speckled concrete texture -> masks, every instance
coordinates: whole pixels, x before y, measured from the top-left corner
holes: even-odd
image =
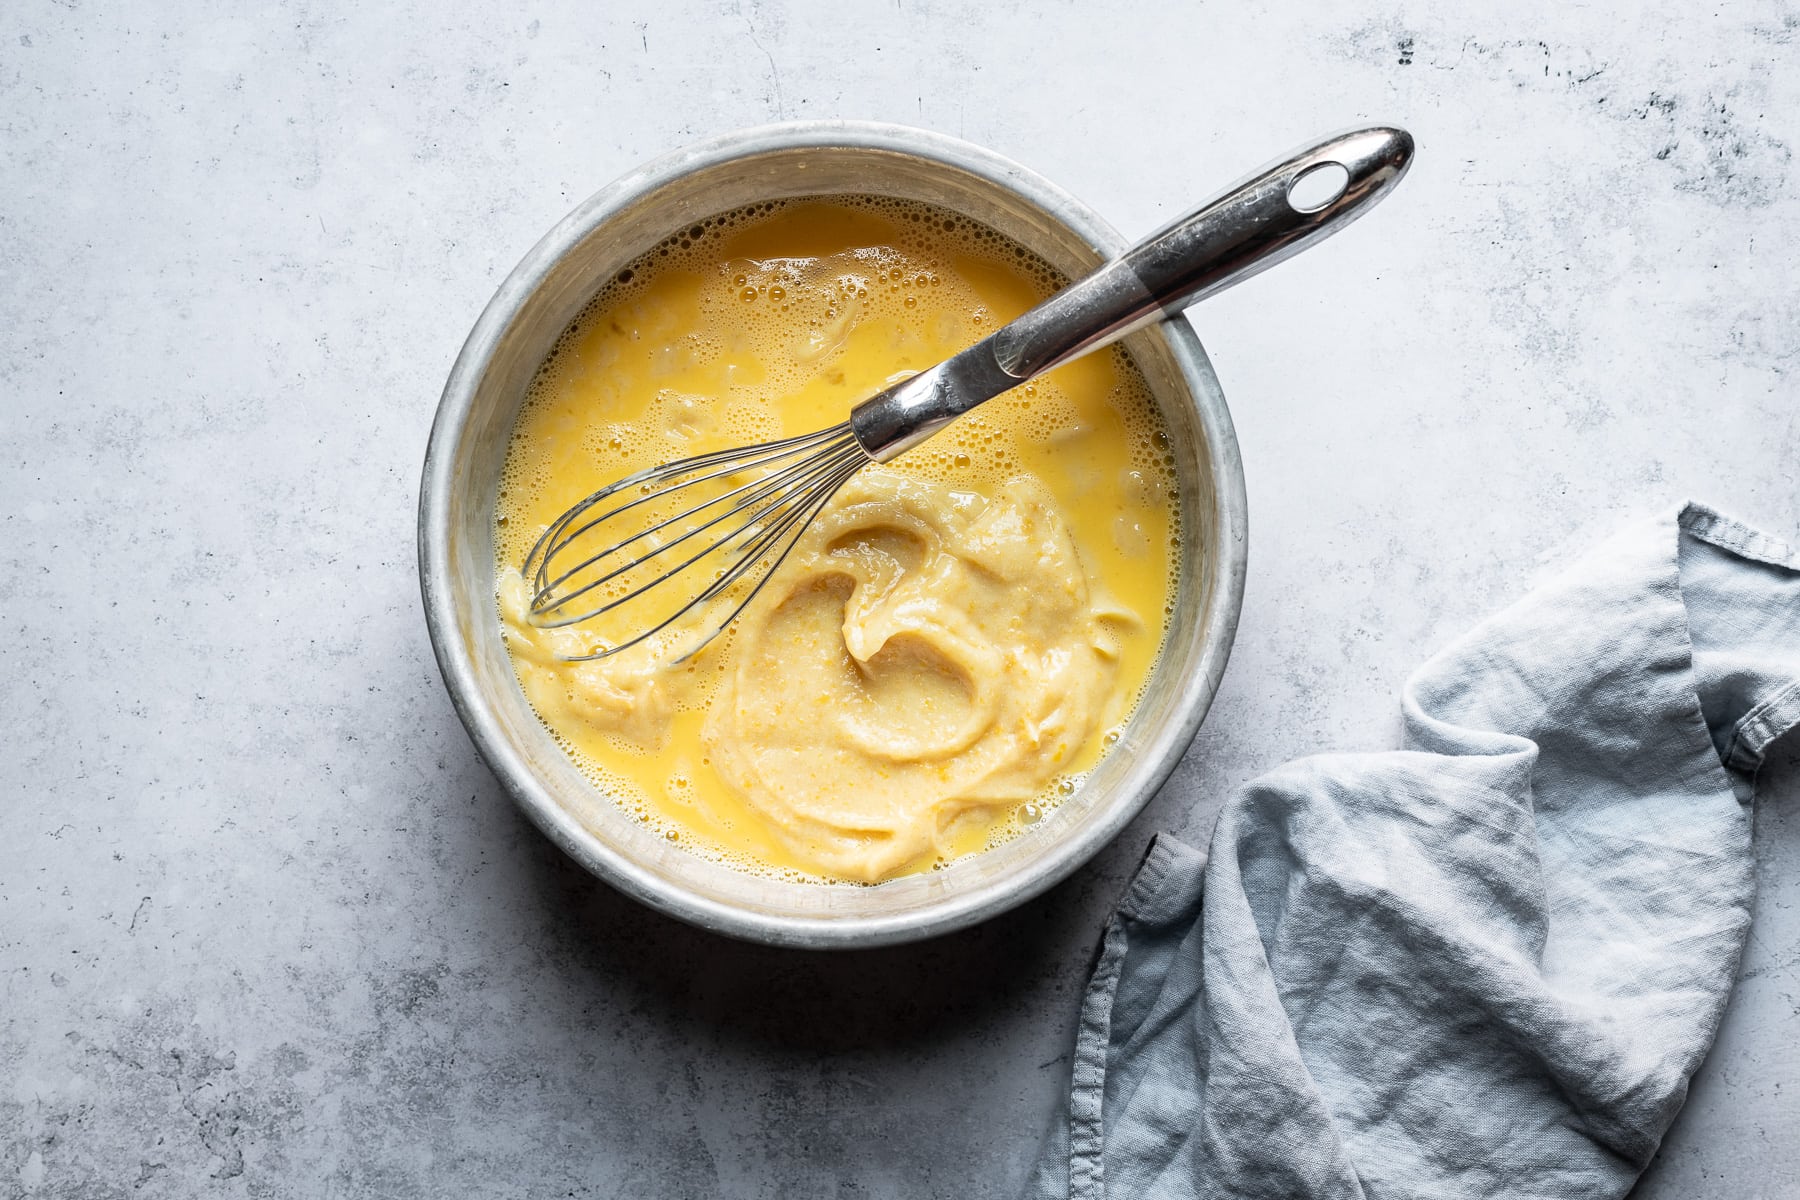
[[[1063,1078],[1077,995],[1102,917],[1154,829],[1204,840],[1227,788],[1300,752],[1390,745],[1398,684],[1424,655],[1626,515],[1696,495],[1790,539],[1800,530],[1800,266],[1800,10],[1788,4],[1334,4],[805,3],[126,5],[16,0],[0,13],[0,854],[0,1197],[1003,1196],[1014,1193]],[[1136,235],[1304,137],[1375,118],[1415,131],[1419,164],[1398,193],[1353,232],[1195,313],[1235,411],[1250,484],[1252,561],[1239,643],[1215,710],[1172,784],[1113,848],[1048,897],[977,930],[919,947],[822,958],[725,943],[652,915],[589,880],[516,815],[458,727],[431,662],[417,596],[412,530],[418,469],[438,390],[462,338],[505,271],[573,203],[648,156],[730,127],[809,115],[902,120],[978,140],[1054,178]],[[1790,748],[1768,772],[1758,813],[1759,909],[1740,987],[1719,1042],[1640,1197],[1790,1197],[1800,1176],[1800,764]]]

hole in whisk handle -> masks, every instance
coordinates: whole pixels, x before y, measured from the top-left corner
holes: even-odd
[[[1334,203],[1343,196],[1350,183],[1350,171],[1343,163],[1325,162],[1311,166],[1297,175],[1288,188],[1286,194],[1288,203],[1296,212],[1306,214],[1319,212]]]

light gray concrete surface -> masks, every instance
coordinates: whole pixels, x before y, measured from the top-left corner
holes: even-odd
[[[1017,1187],[1060,1084],[1082,976],[1104,912],[1154,829],[1203,841],[1226,789],[1301,752],[1391,745],[1398,683],[1424,655],[1626,515],[1696,495],[1791,539],[1800,527],[1800,267],[1800,10],[1789,4],[1262,4],[826,3],[102,5],[16,0],[0,12],[0,898],[0,1196],[1009,1196]],[[514,813],[470,748],[437,681],[417,601],[413,540],[416,477],[439,386],[467,328],[505,271],[574,202],[650,155],[743,124],[814,115],[909,121],[987,144],[1064,184],[1134,235],[1306,136],[1374,118],[1413,128],[1419,165],[1397,195],[1355,231],[1195,314],[1235,410],[1250,482],[1252,559],[1242,630],[1223,693],[1175,780],[1112,850],[1051,895],[983,928],[915,948],[820,958],[720,942],[645,912],[579,873]],[[1794,1196],[1800,1185],[1800,767],[1790,749],[1768,773],[1758,814],[1759,912],[1734,1007],[1641,1198]]]

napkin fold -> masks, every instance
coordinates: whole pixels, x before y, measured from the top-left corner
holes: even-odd
[[[1160,835],[1107,929],[1080,1014],[1069,1095],[1044,1145],[1027,1194],[1060,1198],[1621,1197],[1657,1149],[1718,1029],[1750,923],[1752,777],[1770,744],[1800,720],[1800,559],[1782,543],[1692,503],[1676,512],[1634,524],[1425,663],[1403,689],[1403,750],[1303,758],[1245,785],[1226,802],[1207,855]]]

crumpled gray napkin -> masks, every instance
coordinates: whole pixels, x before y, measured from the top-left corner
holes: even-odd
[[[1769,744],[1800,720],[1800,560],[1782,544],[1695,504],[1635,525],[1427,662],[1404,688],[1404,750],[1300,759],[1245,786],[1226,803],[1207,857],[1165,836],[1157,839],[1106,933],[1081,1012],[1068,1104],[1054,1124],[1028,1190],[1035,1197],[1545,1197],[1622,1197],[1653,1155],[1718,1027],[1751,919],[1751,779]]]

